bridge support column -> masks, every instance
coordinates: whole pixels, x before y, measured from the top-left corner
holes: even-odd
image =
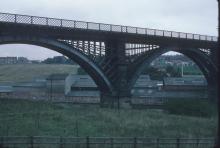
[[[115,59],[113,62],[115,66],[114,67],[115,72],[115,76],[112,80],[114,86],[115,86],[117,93],[120,97],[126,97],[130,95],[128,88],[127,71],[127,64],[125,52],[125,43],[120,41],[115,40],[111,40],[106,43],[106,47],[107,51],[108,49],[112,50],[112,51],[111,55],[116,58]]]
[[[105,43],[106,49],[106,63],[108,63],[109,67],[109,68],[105,70],[107,75],[112,83],[115,89],[115,94],[104,94],[102,95],[103,99],[104,102],[108,102],[108,104],[112,104],[113,107],[119,107],[119,103],[122,98],[126,98],[130,97],[130,91],[128,86],[127,73],[127,64],[125,52],[125,43],[117,40],[112,39]],[[119,99],[120,97],[120,101]]]

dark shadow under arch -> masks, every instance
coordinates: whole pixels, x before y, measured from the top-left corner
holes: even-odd
[[[172,48],[163,48],[165,47],[157,49],[149,53],[146,53],[146,55],[144,55],[138,60],[136,65],[135,66],[136,68],[130,79],[129,83],[130,91],[138,78],[141,74],[150,64],[153,60],[165,53],[171,51],[177,52],[182,54],[186,56],[196,63],[204,75],[207,81],[209,87],[212,87],[217,85],[215,79],[217,76],[217,68],[208,55],[207,55],[198,49],[192,49],[194,48],[188,49],[186,49],[176,50]]]
[[[83,68],[93,79],[101,92],[113,92],[113,88],[111,83],[105,75],[97,64],[96,64],[82,53],[73,47],[63,43],[54,39],[46,38],[42,37],[20,36],[1,36],[0,39],[0,45],[7,44],[25,44],[34,45],[47,48],[62,54],[73,60]]]

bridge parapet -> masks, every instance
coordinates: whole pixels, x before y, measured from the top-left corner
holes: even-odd
[[[53,27],[57,27],[75,29],[91,30],[98,31],[110,32],[121,33],[135,34],[142,35],[154,36],[165,37],[177,38],[184,39],[197,40],[208,41],[212,41],[217,42],[218,38],[219,37],[204,35],[189,33],[177,32],[173,31],[161,30],[156,29],[144,28],[128,26],[117,25],[100,23],[90,22],[72,20],[62,19],[53,18],[45,17],[33,16],[16,14],[6,13],[0,13],[0,22],[9,23],[24,24],[33,25],[37,25]]]

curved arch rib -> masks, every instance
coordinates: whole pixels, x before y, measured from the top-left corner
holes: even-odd
[[[81,66],[93,79],[99,88],[101,92],[112,92],[114,91],[111,83],[102,71],[97,64],[96,64],[91,60],[87,57],[75,49],[75,48],[61,42],[60,42],[55,39],[53,39],[41,37],[19,36],[1,36],[0,39],[0,45],[3,44],[27,44],[39,46],[47,48],[53,50],[62,54],[73,60]]]

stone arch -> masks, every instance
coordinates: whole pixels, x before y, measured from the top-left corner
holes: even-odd
[[[113,92],[113,87],[111,83],[105,75],[99,66],[91,60],[85,55],[78,50],[71,46],[61,42],[55,39],[47,38],[48,37],[44,37],[20,36],[0,36],[0,45],[7,44],[25,44],[34,45],[47,48],[54,51],[58,52],[64,55],[73,60],[83,68],[93,79],[101,92]]]

